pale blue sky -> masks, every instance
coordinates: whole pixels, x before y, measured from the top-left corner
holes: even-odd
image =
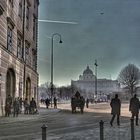
[[[58,33],[62,35],[63,44],[58,44],[59,38],[55,35],[54,42],[54,84],[61,85],[67,85],[71,83],[71,79],[76,80],[86,67],[88,64],[94,73],[94,62],[96,58],[99,64],[98,71],[98,78],[109,78],[116,79],[120,71],[123,67],[129,63],[135,63],[139,68],[140,64],[140,1],[138,0],[72,0],[40,0],[39,13],[39,20],[48,20],[45,22],[39,21],[39,37],[38,70],[40,77],[40,84],[45,82],[50,81],[50,59],[51,37],[53,33]]]

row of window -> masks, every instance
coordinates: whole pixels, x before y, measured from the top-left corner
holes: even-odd
[[[25,14],[25,18],[24,16],[25,20],[25,23],[26,29],[29,29],[30,17],[30,7],[28,3],[25,8],[24,6],[23,8],[23,5],[25,5],[22,0],[19,2],[19,10],[18,14],[22,21],[23,19],[23,14]],[[36,22],[37,24],[36,20],[37,20],[33,14],[33,39],[35,39],[36,31]],[[36,0],[33,2],[35,3],[36,1]]]
[[[32,66],[33,69],[36,70],[36,60],[37,62],[36,58],[36,54],[35,52],[37,51],[33,50],[32,51],[32,61],[31,63],[30,50],[31,52],[30,43],[27,41],[25,41],[25,50],[24,49],[22,44],[23,44],[22,36],[18,33],[17,34],[17,58],[21,60],[25,60],[26,64],[30,66]],[[13,32],[12,34],[12,27],[11,29],[8,25],[7,34],[7,46],[8,52],[9,50],[12,54],[14,50],[14,49],[12,45],[12,40],[13,42],[12,37]],[[25,56],[24,57],[24,53],[25,51]]]
[[[28,29],[29,31],[30,27],[29,26],[31,22],[30,13],[30,6],[29,2],[26,1],[28,0],[23,1],[25,0],[20,0],[19,3],[18,11],[18,15],[22,21],[23,19],[23,15],[24,17],[24,21],[26,29]],[[37,19],[33,13],[33,22],[32,20],[33,24],[33,29],[32,27],[33,33],[33,40],[35,40],[36,36],[36,30],[37,32],[36,27],[37,23]],[[9,0],[9,4],[11,7],[12,9],[14,7],[14,3],[13,5],[14,1],[13,0]],[[37,2],[38,1],[34,0],[34,8],[36,8]]]
[[[17,35],[17,50],[14,50],[13,43],[12,35],[14,33],[12,32],[14,27],[12,27],[9,23],[7,31],[7,47],[8,51],[12,52],[12,53],[16,51],[17,51],[17,58],[21,60],[24,60],[25,61],[27,65],[32,66],[32,67],[35,71],[37,68],[36,63],[37,59],[35,51],[32,51],[32,62],[31,60],[30,53],[31,49],[30,47],[30,43],[27,42],[29,41],[25,41],[25,51],[24,49],[22,45],[23,45],[23,41],[22,37],[18,32]],[[30,3],[26,0],[20,0],[19,3],[19,5],[18,14],[21,20],[23,20],[23,13],[25,17],[24,16],[24,21],[26,29],[29,29],[30,17]],[[36,41],[35,38],[36,40],[37,28],[37,19],[33,13],[33,29],[32,27],[33,35],[33,40]],[[14,6],[14,0],[9,0],[9,4],[12,9]],[[38,1],[34,0],[34,8],[36,8],[37,2]]]

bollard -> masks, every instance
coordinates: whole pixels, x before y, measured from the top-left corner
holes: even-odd
[[[131,140],[135,140],[134,129],[134,118],[129,119],[131,120]]]
[[[99,122],[100,126],[100,140],[104,140],[104,136],[103,132],[104,126],[103,128],[104,122],[102,120]]]
[[[48,125],[43,124],[42,128],[41,126],[42,130],[42,140],[47,140],[46,132],[47,126]]]

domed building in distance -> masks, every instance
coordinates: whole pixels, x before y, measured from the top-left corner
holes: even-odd
[[[72,88],[76,91],[76,90],[80,91],[80,92],[85,98],[91,96],[89,97],[93,97],[95,94],[95,83],[96,77],[93,73],[93,72],[88,65],[87,67],[83,72],[83,74],[79,76],[79,80],[73,81],[75,80],[71,80],[71,84]],[[107,95],[111,93],[115,93],[120,91],[120,85],[117,80],[113,80],[104,78],[102,79],[97,79],[97,94],[100,95]]]

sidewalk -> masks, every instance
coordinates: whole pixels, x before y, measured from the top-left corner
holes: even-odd
[[[37,114],[32,115],[34,114],[24,114],[22,111],[22,113],[17,116],[19,117],[13,117],[13,114],[10,115],[10,117],[3,117],[5,116],[0,117],[0,124],[4,124],[13,123],[21,122],[31,120],[35,120],[44,115],[45,114],[49,114],[47,113],[51,114],[50,113],[58,112],[61,110],[59,109],[55,109],[51,108],[47,109],[44,107],[42,106],[38,109],[39,113]]]

